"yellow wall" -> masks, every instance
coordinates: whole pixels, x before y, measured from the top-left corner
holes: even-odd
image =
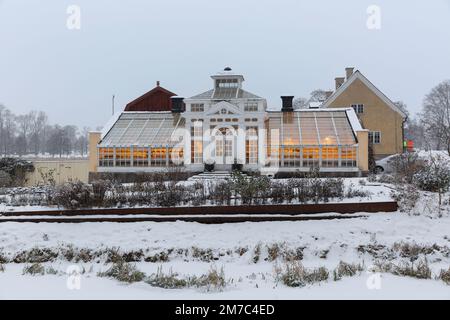
[[[88,167],[89,172],[97,172],[98,160],[97,146],[101,139],[101,133],[99,132],[89,132],[89,169]]]
[[[357,154],[358,162],[358,168],[363,172],[367,172],[369,171],[368,150],[368,130],[362,130],[360,131],[356,131],[356,133],[358,141],[358,156]]]
[[[352,104],[364,104],[364,113],[357,114],[361,121],[364,128],[373,131],[381,131],[381,144],[373,144],[375,158],[380,158],[397,153],[401,153],[403,149],[402,138],[402,116],[391,108],[358,78],[353,83],[332,102],[329,107],[351,107]]]
[[[50,183],[51,178],[57,184],[62,184],[69,181],[81,181],[87,183],[88,181],[88,159],[78,160],[59,159],[55,160],[31,160],[35,168],[34,172],[26,174],[26,186],[36,186]]]

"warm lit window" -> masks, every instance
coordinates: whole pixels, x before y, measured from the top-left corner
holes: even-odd
[[[173,166],[178,166],[183,165],[184,161],[183,154],[184,156],[184,151],[182,147],[176,147],[178,148],[172,147],[174,148],[169,148],[169,164]]]
[[[338,160],[339,158],[338,147],[322,147],[322,166],[325,167],[338,167]]]
[[[100,148],[98,149],[99,155],[99,166],[104,167],[110,167],[114,166],[114,149],[112,148]]]
[[[246,163],[249,164],[257,164],[258,162],[258,132],[257,127],[247,127],[246,134]]]
[[[284,165],[286,167],[300,167],[301,165],[301,158],[300,147],[289,147],[285,146],[283,149]]]
[[[203,122],[201,121],[196,121],[191,128],[191,163],[195,164],[199,164],[203,162]]]
[[[356,148],[354,147],[341,147],[341,166],[344,167],[356,167]]]
[[[116,166],[123,167],[130,166],[131,164],[131,152],[130,148],[116,148]]]
[[[380,144],[381,142],[381,132],[379,131],[370,131],[368,135],[369,142],[373,144]]]
[[[148,148],[136,147],[134,148],[133,149],[133,166],[138,167],[144,167],[148,166],[149,162],[149,157]]]
[[[157,166],[155,167],[162,166],[166,166],[167,164],[167,148],[163,147],[160,147],[156,148],[151,148],[151,166]]]
[[[307,147],[303,148],[303,166],[306,167],[318,167],[319,165],[319,148],[317,147]]]

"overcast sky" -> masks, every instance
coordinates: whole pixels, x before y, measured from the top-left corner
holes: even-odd
[[[394,101],[402,99],[413,113],[419,110],[424,96],[433,86],[450,77],[450,0],[411,1],[351,0],[342,1],[254,0],[231,0],[221,1],[203,0],[125,1],[103,0],[48,0],[44,1],[0,0],[0,101],[15,113],[24,113],[34,109],[47,111],[51,122],[94,127],[103,125],[111,115],[111,95],[116,94],[116,108],[123,108],[125,104],[154,87],[156,80],[160,80],[162,86],[180,95],[187,97],[210,89],[212,85],[210,75],[228,66],[245,76],[245,89],[266,98],[272,108],[280,105],[280,95],[306,96],[315,88],[334,89],[334,77],[344,75],[345,66],[354,66]],[[81,30],[69,30],[66,25],[68,16],[66,12],[68,5],[78,5],[81,11]],[[381,8],[381,29],[369,29],[367,7],[374,4]]]

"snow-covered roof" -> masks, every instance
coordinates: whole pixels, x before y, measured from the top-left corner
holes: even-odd
[[[297,145],[353,145],[357,143],[355,131],[358,130],[358,125],[352,122],[348,116],[347,112],[355,112],[350,108],[334,108],[332,109],[306,109],[294,110],[294,112],[288,112],[274,111],[268,112],[268,130],[277,129],[281,131],[280,137],[282,144]]]
[[[103,147],[116,146],[127,146],[131,145],[140,146],[160,146],[173,145],[179,142],[179,137],[176,133],[177,128],[184,128],[185,119],[181,117],[176,117],[170,112],[124,112],[119,115],[117,120],[110,129],[101,141],[99,145]]]

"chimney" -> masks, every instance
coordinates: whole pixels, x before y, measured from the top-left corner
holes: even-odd
[[[160,87],[158,86],[160,86],[160,81],[156,81],[156,86]]]
[[[345,67],[346,75],[346,79],[348,80],[353,73],[354,68],[352,67],[347,67],[346,69]]]
[[[335,78],[335,82],[336,88],[334,89],[338,90],[340,86],[344,83],[345,79],[344,77],[337,77]]]
[[[328,99],[333,93],[333,91],[325,91],[325,99]]]
[[[293,110],[293,100],[294,96],[281,96],[282,102],[282,107],[281,111],[284,112],[292,112]]]
[[[176,96],[172,96],[174,97],[171,97],[172,105],[172,113],[180,113],[184,111],[184,102],[183,104],[184,98],[182,97]]]

